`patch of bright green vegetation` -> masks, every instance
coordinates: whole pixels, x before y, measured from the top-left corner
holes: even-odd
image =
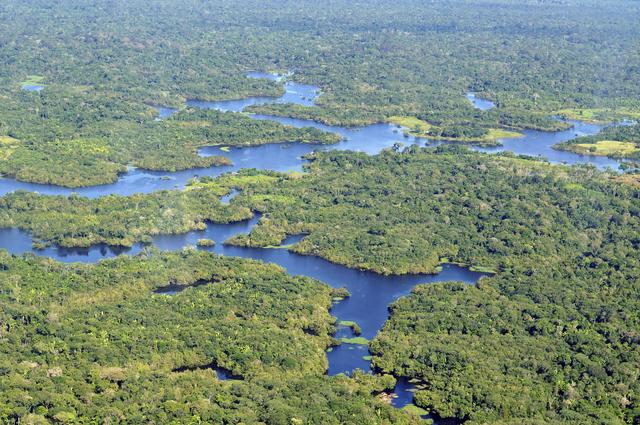
[[[640,110],[627,108],[586,108],[582,109],[563,109],[558,111],[557,114],[568,119],[583,121],[600,124],[603,124],[618,120],[629,119],[636,120],[640,119]]]
[[[270,174],[258,173],[240,172],[242,173],[236,173],[226,174],[218,178],[203,177],[198,179],[191,179],[185,187],[185,191],[206,189],[217,193],[221,196],[228,194],[232,188],[241,189],[255,186],[268,185],[272,184],[283,177]]]
[[[388,119],[390,123],[398,125],[405,128],[409,130],[411,134],[418,135],[422,135],[428,132],[433,126],[429,123],[425,121],[419,119],[415,117],[403,116],[393,116]]]
[[[407,134],[418,137],[430,138],[436,140],[444,140],[457,141],[469,143],[494,144],[500,139],[524,137],[522,133],[501,129],[491,128],[478,130],[475,135],[473,132],[466,134],[464,131],[452,130],[435,126],[426,121],[414,117],[404,116],[392,116],[387,121],[405,128]]]
[[[577,183],[576,183],[566,183],[563,187],[567,190],[577,190],[582,191],[587,189],[581,184]]]
[[[354,321],[347,321],[343,320],[338,323],[339,326],[342,326],[346,327],[351,328],[354,335],[359,336],[361,333],[361,327]]]
[[[488,134],[484,137],[484,141],[494,141],[498,139],[513,138],[520,138],[524,136],[522,133],[503,129],[498,129],[492,128],[488,130]]]
[[[402,410],[408,413],[418,416],[424,416],[429,414],[429,411],[423,408],[419,407],[414,404],[408,404],[402,408]]]
[[[26,79],[20,83],[21,88],[22,87],[29,86],[44,86],[44,81],[45,77],[44,76],[36,75],[28,75]]]
[[[356,337],[344,337],[340,339],[341,342],[346,344],[361,345],[367,345],[369,344],[369,340],[367,338],[360,336]]]
[[[469,267],[469,270],[476,272],[490,274],[494,274],[498,272],[492,267],[482,266],[476,265],[474,266]]]
[[[8,136],[0,136],[0,160],[8,160],[17,147],[20,143],[20,141],[12,137]]]
[[[228,146],[223,146],[219,148],[221,149],[220,150],[224,152],[230,152],[231,148]]]
[[[214,241],[210,239],[202,238],[203,239],[198,239],[197,244],[197,246],[202,247],[210,247],[215,246],[215,241]]]
[[[630,155],[640,151],[636,144],[631,142],[624,142],[607,140],[603,140],[595,143],[580,143],[573,145],[574,149],[573,150],[577,153],[600,156],[615,156],[619,157],[630,156]]]
[[[591,136],[578,137],[568,141],[554,145],[554,149],[569,151],[587,155],[605,156],[617,158],[640,158],[640,124],[625,125],[605,127],[598,134]]]

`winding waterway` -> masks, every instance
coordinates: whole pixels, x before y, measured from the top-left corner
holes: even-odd
[[[178,250],[188,247],[194,247],[199,239],[210,239],[216,242],[213,247],[198,248],[222,255],[254,259],[277,264],[284,268],[290,275],[302,275],[317,279],[335,288],[345,287],[352,296],[334,304],[330,312],[340,321],[353,321],[361,327],[361,336],[369,340],[377,334],[388,318],[388,306],[400,297],[408,295],[417,284],[447,281],[461,281],[472,285],[483,275],[455,265],[445,265],[438,275],[414,275],[386,276],[366,271],[354,270],[318,257],[298,255],[283,248],[264,249],[240,247],[225,245],[224,241],[239,233],[248,233],[259,221],[260,215],[256,214],[252,219],[238,223],[224,224],[209,223],[205,230],[176,235],[162,235],[154,237],[152,245],[161,250]],[[143,250],[145,246],[138,244],[129,249],[111,247],[100,245],[85,249],[66,249],[53,247],[42,250],[32,250],[29,233],[16,229],[0,229],[0,249],[6,249],[15,254],[32,253],[49,257],[65,262],[83,262],[92,263],[104,258],[124,254],[134,254]],[[371,373],[370,354],[366,345],[344,343],[331,349],[327,354],[329,365],[328,374],[350,373],[357,368]],[[393,405],[402,407],[412,402],[414,386],[405,379],[400,378],[394,392]],[[339,325],[336,338],[349,338],[355,336],[350,328]],[[161,289],[158,293],[172,296],[187,288],[174,286]],[[304,236],[298,235],[283,240],[283,246],[298,242]],[[447,424],[452,422],[432,416],[436,424]],[[224,371],[216,371],[221,379],[225,378]]]
[[[332,145],[293,143],[270,144],[251,147],[232,147],[227,151],[220,150],[220,146],[205,147],[200,150],[202,156],[219,155],[228,157],[234,165],[172,172],[155,172],[131,167],[128,172],[120,176],[116,182],[110,184],[73,189],[52,185],[21,182],[11,178],[0,178],[0,195],[17,190],[33,191],[50,195],[68,195],[73,193],[92,198],[110,194],[129,195],[184,187],[193,176],[215,176],[242,168],[252,168],[282,171],[300,170],[305,161],[301,157],[316,150],[349,150],[375,154],[399,141],[406,144],[424,144],[435,145],[444,143],[403,135],[401,129],[391,124],[381,123],[351,128],[327,125],[307,120],[256,114],[251,114],[254,119],[271,120],[296,127],[313,127],[338,134],[345,138],[342,142]],[[617,170],[621,162],[612,158],[584,155],[551,149],[553,145],[579,136],[596,134],[602,126],[572,120],[573,129],[555,132],[524,130],[524,137],[511,139],[500,139],[502,146],[491,148],[473,147],[478,150],[487,152],[510,151],[515,153],[547,158],[550,162],[571,164],[588,163],[602,169],[609,167]],[[194,100],[187,100],[187,106],[239,112],[250,105],[273,103],[293,103],[308,106],[312,106],[319,93],[318,87],[287,81],[285,85],[285,94],[279,98],[261,97],[250,97],[246,99],[214,102]],[[178,110],[157,105],[158,119],[166,119]],[[270,74],[255,72],[249,75],[254,78],[269,78],[279,80],[280,76],[275,77]]]
[[[299,255],[284,249],[261,249],[226,246],[223,242],[238,233],[248,233],[260,218],[257,214],[252,220],[229,224],[209,223],[206,230],[177,235],[154,236],[152,244],[162,250],[177,250],[196,245],[198,239],[205,238],[216,242],[215,246],[201,249],[224,255],[255,259],[278,264],[291,274],[308,276],[324,282],[333,287],[346,287],[352,296],[335,304],[330,312],[340,320],[356,322],[362,329],[362,337],[369,339],[374,337],[387,319],[389,304],[410,292],[416,284],[455,280],[474,284],[482,275],[454,265],[445,265],[438,275],[383,276],[374,273],[350,269],[316,257]],[[403,136],[402,130],[391,124],[376,124],[363,127],[351,128],[324,125],[313,121],[263,115],[252,115],[254,119],[272,120],[297,127],[310,126],[342,135],[344,141],[330,146],[314,144],[286,143],[237,148],[232,146],[229,151],[223,151],[218,147],[207,147],[200,150],[201,155],[222,155],[231,159],[234,165],[168,173],[131,169],[112,184],[76,189],[20,182],[9,178],[0,179],[0,195],[20,189],[39,192],[45,194],[68,195],[74,192],[87,197],[96,197],[111,194],[122,195],[183,187],[193,176],[213,176],[243,168],[271,169],[281,171],[300,170],[304,162],[302,156],[316,150],[351,150],[375,154],[399,141],[404,143],[437,144],[427,140]],[[608,158],[588,156],[553,150],[551,146],[579,135],[590,135],[599,132],[600,126],[573,121],[573,129],[557,132],[525,131],[522,138],[500,140],[503,146],[495,148],[475,148],[487,152],[507,150],[520,154],[545,157],[554,163],[590,163],[599,168],[618,168],[619,162]],[[141,243],[129,248],[122,248],[99,245],[84,249],[68,249],[54,247],[34,251],[30,234],[16,229],[0,229],[0,248],[15,254],[31,252],[65,262],[92,262],[122,254],[136,254],[145,248]],[[317,87],[286,81],[284,85],[286,93],[280,98],[255,97],[239,100],[212,102],[188,100],[186,106],[239,112],[248,106],[270,103],[295,103],[311,107],[319,93]],[[357,368],[371,372],[367,345],[344,343],[328,352],[329,374],[349,373]],[[411,403],[413,386],[403,379],[399,379],[393,404],[399,407]],[[167,119],[178,110],[158,106],[158,119]],[[336,338],[348,338],[354,336],[350,327],[340,326]],[[257,72],[248,74],[253,78],[269,78],[278,82],[283,77]],[[468,97],[478,109],[494,107],[481,99]],[[303,236],[295,236],[284,241],[283,245],[298,242]],[[236,192],[222,199],[228,203]],[[163,295],[178,294],[175,288]],[[434,417],[437,423],[449,423]]]

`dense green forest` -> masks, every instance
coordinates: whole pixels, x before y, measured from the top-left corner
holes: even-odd
[[[228,205],[220,203],[220,197],[229,193],[233,188],[262,183],[275,183],[290,176],[271,172],[264,172],[259,175],[243,174],[226,174],[216,179],[192,180],[185,190],[162,191],[126,196],[112,195],[91,199],[75,195],[69,196],[48,196],[26,191],[17,191],[0,198],[0,228],[16,227],[32,232],[35,241],[34,245],[40,248],[54,244],[64,247],[86,247],[104,242],[109,245],[129,247],[138,242],[149,243],[153,235],[185,233],[192,230],[203,230],[206,226],[206,222],[229,223],[248,219],[254,216],[251,209],[233,202]]]
[[[62,265],[46,259],[12,257],[0,251],[0,304],[0,422],[5,423],[264,423],[276,424],[329,423],[418,423],[418,419],[380,402],[374,394],[393,387],[395,380],[389,376],[375,377],[355,374],[354,378],[323,376],[327,365],[325,350],[332,341],[333,319],[328,312],[332,296],[332,288],[307,278],[289,276],[277,266],[246,260],[225,258],[190,250],[178,253],[146,253],[134,258],[124,257],[89,266]],[[166,285],[183,285],[185,289],[174,296],[153,293]],[[218,380],[213,367],[226,368],[236,377],[230,380]]]
[[[358,2],[335,0],[328,5],[307,1],[242,2],[186,0],[177,7],[174,0],[124,0],[92,2],[30,0],[2,2],[0,9],[0,135],[17,139],[0,152],[0,172],[24,180],[77,186],[110,182],[128,165],[167,170],[220,164],[221,158],[199,158],[195,148],[227,138],[229,143],[249,144],[285,140],[314,140],[323,136],[238,120],[229,126],[199,128],[199,117],[188,118],[198,123],[155,122],[150,104],[180,107],[186,98],[231,99],[254,95],[280,95],[284,90],[279,82],[245,78],[246,70],[294,70],[293,78],[322,87],[318,107],[263,106],[269,112],[353,125],[387,120],[392,116],[415,117],[429,123],[446,135],[482,134],[493,127],[554,129],[560,125],[549,116],[557,112],[571,117],[618,119],[640,114],[640,28],[640,5],[632,1],[446,0],[427,2],[417,0]],[[464,96],[470,90],[494,101],[498,107],[485,112],[474,109]],[[26,83],[44,86],[41,92],[26,92],[21,88]]]
[[[566,150],[589,155],[597,155],[640,160],[640,124],[632,124],[634,125],[616,126],[605,127],[598,135],[578,137],[566,142],[555,145],[554,148],[561,150]]]
[[[214,145],[252,145],[290,141],[332,143],[340,141],[340,137],[311,127],[298,129],[270,121],[254,120],[243,114],[210,110],[185,109],[167,119],[158,121],[154,119],[153,109],[143,104],[124,102],[121,96],[107,97],[99,93],[70,94],[48,90],[38,94],[28,93],[19,95],[17,99],[6,102],[0,112],[5,117],[0,126],[6,134],[0,137],[0,173],[15,176],[20,180],[74,187],[102,184],[112,182],[131,165],[152,170],[176,171],[190,168],[229,164],[229,160],[219,156],[203,157],[197,154],[200,147]],[[29,108],[29,113],[25,114],[24,108]]]
[[[312,128],[295,128],[244,114],[186,107],[186,100],[223,100],[284,95],[284,82],[246,77],[251,70],[281,72],[289,79],[320,87],[316,105],[276,104],[251,106],[247,112],[303,118],[334,125],[355,126],[384,122],[402,126],[406,134],[489,145],[525,129],[556,130],[570,127],[557,117],[603,123],[636,120],[555,146],[582,154],[627,158],[625,175],[581,165],[569,167],[507,153],[488,155],[457,146],[391,148],[371,157],[363,153],[331,151],[311,153],[305,172],[285,173],[253,170],[194,180],[183,190],[95,198],[47,196],[20,191],[0,197],[0,228],[17,227],[30,232],[36,246],[84,247],[99,243],[125,246],[150,242],[153,236],[202,229],[210,222],[229,223],[263,214],[253,230],[225,242],[237,246],[275,247],[292,235],[305,235],[288,250],[379,274],[436,273],[448,262],[488,273],[475,285],[452,282],[420,286],[390,307],[390,318],[369,346],[375,374],[327,376],[327,349],[336,343],[332,300],[345,293],[309,278],[288,275],[277,265],[217,256],[195,249],[163,254],[148,246],[136,257],[123,256],[92,265],[64,264],[31,255],[17,257],[0,250],[0,424],[43,424],[48,423],[413,424],[421,419],[385,403],[398,375],[416,382],[415,404],[443,416],[455,416],[469,424],[640,424],[640,70],[640,2],[633,0],[330,0],[323,2],[304,0],[9,0],[0,3],[0,175],[27,181],[77,187],[113,182],[130,167],[169,171],[230,164],[225,156],[199,156],[202,146],[243,146],[290,141],[336,144],[341,137]],[[490,110],[477,110],[465,95],[470,92],[495,104]],[[175,108],[176,113],[161,120],[155,104]],[[219,200],[234,189],[241,192],[227,204]]]
[[[412,146],[402,153],[386,152],[372,158],[363,154],[329,153],[317,155],[307,176],[244,191],[236,200],[266,213],[250,236],[238,238],[233,242],[252,245],[277,244],[285,234],[300,232],[309,233],[293,250],[322,256],[337,262],[387,273],[433,271],[441,261],[460,262],[499,272],[474,288],[458,284],[427,286],[393,306],[392,319],[372,345],[374,364],[383,371],[419,379],[425,386],[417,394],[417,404],[435,408],[440,414],[470,418],[471,423],[521,423],[524,419],[546,423],[634,423],[640,420],[638,331],[640,324],[638,295],[640,279],[639,245],[640,225],[640,193],[637,187],[621,184],[590,167],[561,167],[524,159],[471,153],[460,148],[419,149]]]
[[[75,196],[44,196],[29,192],[19,191],[0,198],[0,227],[18,227],[32,232],[36,242],[35,247],[43,247],[52,243],[65,247],[84,247],[100,243],[118,246],[131,246],[137,242],[150,242],[151,236],[161,234],[175,234],[204,228],[206,219],[221,223],[238,221],[252,217],[252,212],[247,208],[234,205],[222,205],[219,200],[220,191],[211,189],[206,191],[199,190],[181,191],[161,191],[148,194],[138,194],[127,197],[113,195],[92,199]]]
[[[450,284],[425,287],[393,306],[391,320],[371,346],[375,365],[383,371],[421,380],[416,402],[441,414],[469,418],[472,423],[498,422],[633,423],[639,419],[638,345],[640,265],[638,261],[640,226],[640,188],[619,182],[619,178],[588,166],[551,166],[544,162],[518,157],[476,153],[460,147],[419,148],[415,145],[400,152],[389,150],[375,156],[345,152],[316,153],[307,173],[284,174],[246,170],[239,174],[193,181],[186,191],[163,195],[168,199],[181,199],[172,206],[176,219],[168,221],[162,231],[179,231],[182,220],[199,213],[199,200],[190,209],[190,193],[198,193],[197,199],[218,196],[234,187],[243,189],[224,213],[244,215],[251,209],[265,214],[250,235],[235,237],[231,243],[255,246],[279,245],[286,235],[304,233],[308,235],[291,249],[297,252],[322,256],[332,261],[385,273],[435,272],[443,262],[461,263],[496,272],[476,287]],[[91,208],[82,203],[128,205],[140,196],[93,201],[19,194],[4,197],[2,216],[21,222],[26,217],[38,217],[26,227],[36,232],[48,222],[46,211],[51,207],[51,217],[64,213],[69,224],[85,220]],[[95,234],[108,234],[111,222],[93,223]],[[150,202],[144,213],[160,217],[164,210]],[[67,235],[60,226],[47,238],[62,241]],[[228,216],[221,213],[209,217],[228,221]]]

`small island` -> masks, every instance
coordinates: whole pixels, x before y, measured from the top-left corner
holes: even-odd
[[[198,247],[211,247],[215,246],[215,241],[211,240],[212,239],[200,238],[202,239],[198,239],[197,244]]]

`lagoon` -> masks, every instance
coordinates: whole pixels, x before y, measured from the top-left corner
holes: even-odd
[[[467,92],[466,97],[473,105],[477,109],[484,111],[489,110],[495,107],[495,103],[487,99],[480,98],[476,94],[472,92]]]

